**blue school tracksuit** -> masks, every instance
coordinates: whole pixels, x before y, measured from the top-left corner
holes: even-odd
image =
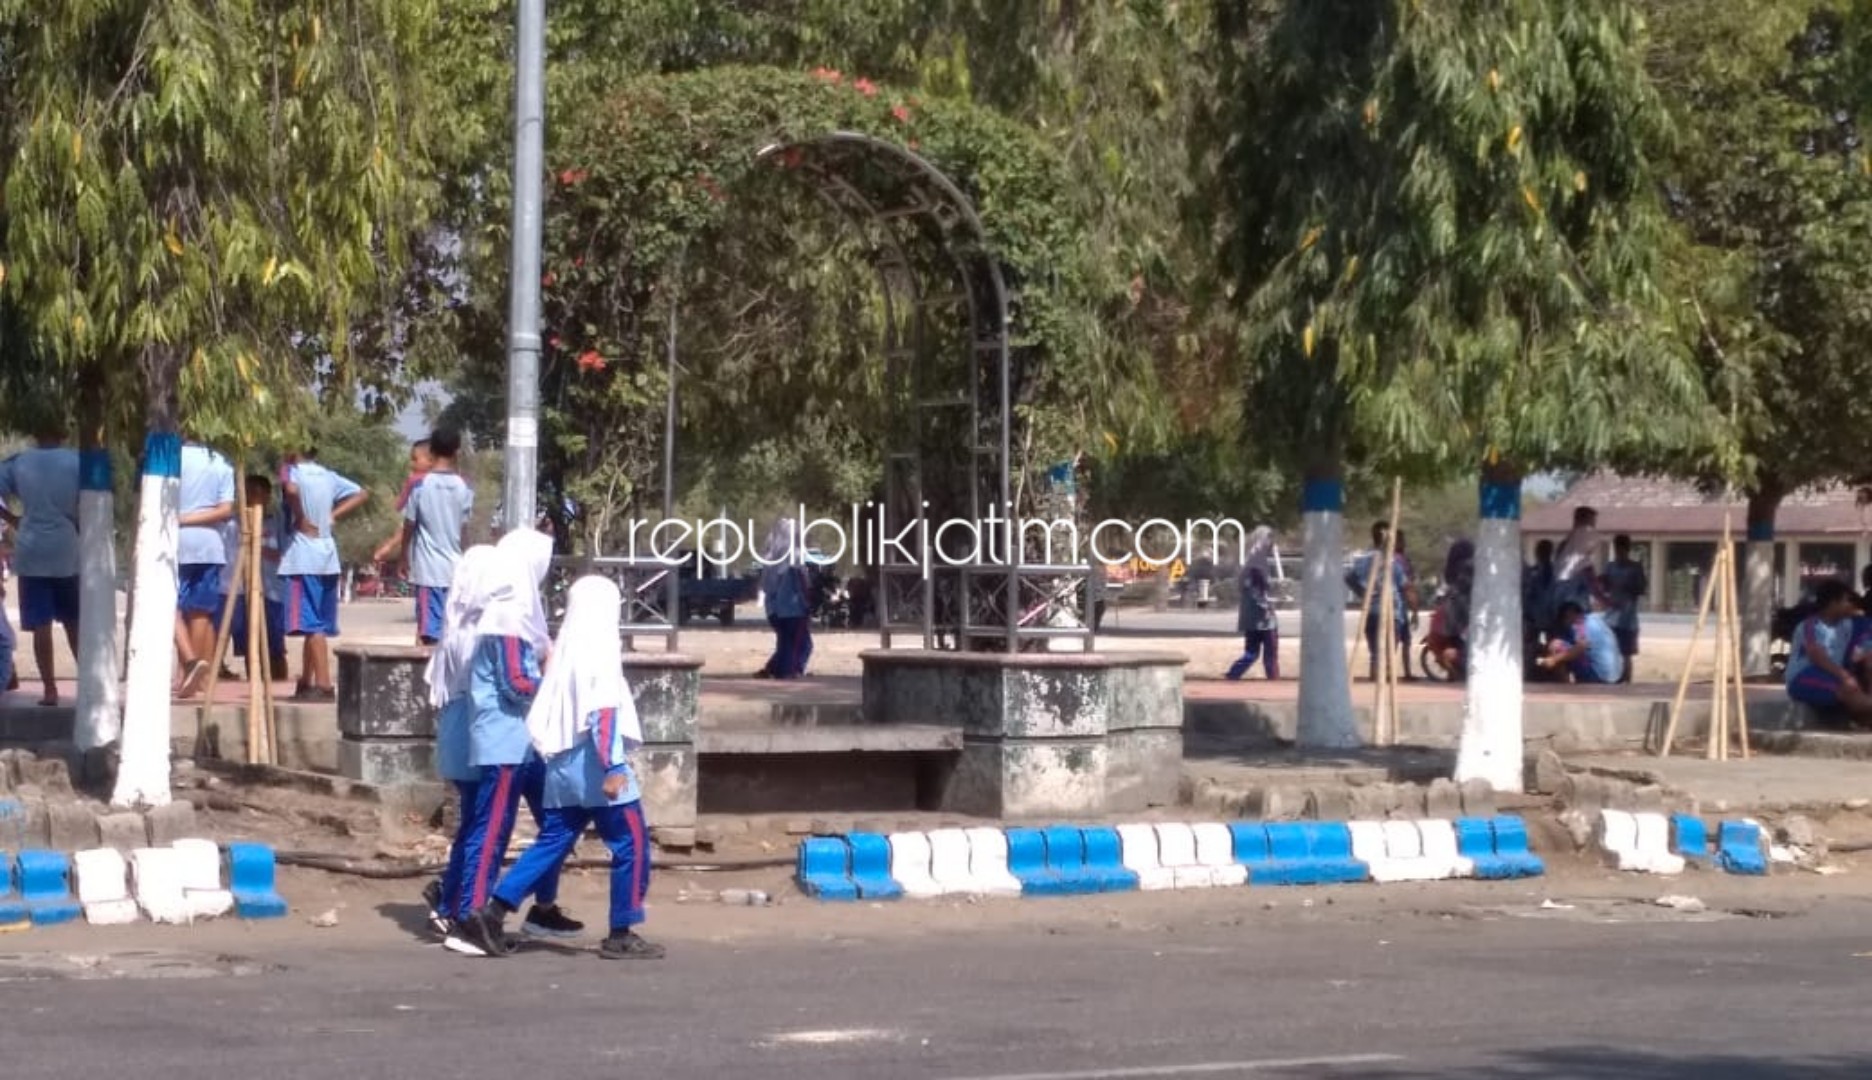
[[[513,910],[555,875],[585,829],[593,825],[611,853],[610,930],[615,935],[643,923],[650,868],[646,826],[637,782],[626,761],[627,745],[617,728],[615,709],[605,709],[592,714],[590,737],[545,761],[544,812],[539,838],[495,887],[494,896]],[[625,775],[626,784],[616,798],[607,798],[602,788],[607,776]]]
[[[450,703],[439,719],[438,768],[445,779],[454,780],[461,800],[460,824],[443,882],[445,914],[460,919],[484,907],[500,874],[520,801],[524,798],[543,833],[545,825],[541,802],[546,778],[543,763],[531,748],[525,717],[540,682],[540,667],[536,652],[519,638],[486,636],[476,644],[469,693]],[[539,904],[550,907],[557,901],[557,863],[534,891]]]

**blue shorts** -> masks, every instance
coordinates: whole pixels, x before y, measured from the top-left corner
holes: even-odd
[[[440,640],[443,631],[444,617],[449,591],[447,587],[417,586],[414,604],[420,641],[424,644],[435,644]]]
[[[286,653],[285,606],[283,601],[268,599],[263,604],[266,621],[265,628],[269,658],[284,657]],[[230,630],[231,645],[235,656],[245,658],[247,651],[248,631],[246,617],[247,598],[243,596],[236,599]]]
[[[1835,709],[1841,707],[1839,692],[1841,684],[1837,678],[1830,673],[1816,668],[1808,668],[1787,683],[1787,691],[1790,698],[1803,704],[1823,709]]]
[[[339,632],[337,613],[339,586],[339,575],[295,575],[281,577],[288,590],[285,605],[285,632],[290,636],[337,636]]]
[[[79,579],[75,576],[58,578],[24,577],[19,578],[20,630],[34,631],[48,626],[55,622],[68,627],[77,627],[79,612]]]
[[[225,593],[222,582],[225,567],[220,564],[182,564],[178,569],[178,610],[184,615],[201,615],[218,616],[222,610]]]

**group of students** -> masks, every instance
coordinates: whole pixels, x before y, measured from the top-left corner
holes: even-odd
[[[1866,613],[1866,598],[1855,594],[1845,581],[1831,578],[1819,582],[1806,606],[1811,613],[1800,621],[1793,633],[1786,671],[1786,689],[1791,700],[1834,714],[1843,714],[1861,724],[1872,718],[1872,617]],[[1865,569],[1862,581],[1872,596],[1872,565]]]
[[[556,642],[549,633],[541,591],[552,561],[552,538],[532,529],[517,529],[490,546],[470,547],[455,564],[427,673],[431,701],[438,708],[437,770],[459,793],[460,822],[443,876],[424,889],[432,923],[448,950],[468,956],[503,957],[514,951],[505,920],[533,900],[519,930],[525,936],[564,939],[584,930],[556,904],[560,872],[584,830],[593,826],[610,851],[610,928],[598,952],[609,959],[659,958],[664,950],[639,935],[650,872],[647,829],[629,753],[644,742],[641,726],[622,672],[621,595],[616,583],[596,575],[574,582]],[[539,828],[535,843],[501,873],[519,806],[524,800]]]
[[[262,509],[262,581],[267,630],[266,672],[274,679],[287,677],[287,638],[304,640],[295,698],[330,702],[335,696],[328,640],[338,635],[341,561],[333,526],[365,504],[370,495],[361,485],[321,464],[315,449],[286,453],[276,477],[253,473],[244,479],[246,505]],[[55,627],[61,627],[75,656],[79,618],[78,513],[81,461],[58,424],[46,424],[35,435],[32,446],[0,463],[0,518],[13,532],[13,563],[18,580],[21,629],[29,633],[43,686],[40,705],[60,704],[53,657]],[[178,661],[173,693],[184,701],[203,691],[223,614],[232,610],[230,635],[236,656],[246,656],[247,601],[239,582],[228,579],[240,540],[234,466],[219,452],[193,441],[182,444],[179,457],[176,619],[173,637]],[[458,432],[440,428],[412,451],[413,472],[398,501],[399,528],[392,541],[417,590],[418,640],[432,643],[439,636],[447,590],[473,503],[472,491],[454,469],[461,442]],[[12,689],[11,627],[0,627],[0,676]]]

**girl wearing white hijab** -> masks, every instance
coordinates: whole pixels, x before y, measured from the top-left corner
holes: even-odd
[[[1556,606],[1571,601],[1579,604],[1583,610],[1591,611],[1593,598],[1601,592],[1598,573],[1604,543],[1597,529],[1597,512],[1592,507],[1575,507],[1573,528],[1557,549],[1555,557],[1554,602]]]
[[[620,627],[621,595],[617,585],[604,577],[586,576],[572,585],[551,666],[527,715],[526,725],[533,747],[545,761],[544,805],[539,837],[495,886],[485,919],[498,924],[560,867],[588,826],[594,826],[611,853],[609,934],[600,946],[600,956],[616,959],[645,959],[663,956],[663,949],[646,941],[634,931],[645,920],[644,903],[650,872],[647,831],[637,785],[626,755],[643,743],[643,731],[622,672]]]
[[[776,635],[775,649],[767,664],[755,677],[789,679],[803,677],[812,653],[810,586],[805,565],[806,557],[797,535],[797,522],[791,517],[781,517],[771,529],[760,561],[763,566],[761,583],[768,620]]]
[[[500,956],[512,951],[497,920],[487,920],[491,890],[507,850],[522,795],[535,807],[536,821],[543,773],[531,750],[525,718],[540,685],[551,642],[540,589],[552,563],[552,538],[526,527],[505,534],[496,545],[487,600],[475,622],[468,686],[468,765],[479,772],[472,815],[465,815],[461,881],[454,930],[443,942],[448,949],[468,955]],[[556,876],[537,890],[537,901],[522,930],[536,936],[571,936],[583,927],[557,910]]]
[[[1273,570],[1274,534],[1270,527],[1262,526],[1255,529],[1247,539],[1241,565],[1238,631],[1244,638],[1244,651],[1228,670],[1226,678],[1239,681],[1260,658],[1268,680],[1279,679],[1277,615],[1271,597]]]
[[[470,716],[469,682],[477,637],[476,626],[493,590],[498,562],[494,546],[482,545],[469,548],[457,562],[451,580],[440,636],[431,654],[426,674],[431,705],[437,709],[436,765],[441,779],[454,785],[460,798],[459,826],[444,875],[424,889],[432,924],[446,938],[462,913],[458,908],[463,863],[481,772],[470,764],[469,730]]]

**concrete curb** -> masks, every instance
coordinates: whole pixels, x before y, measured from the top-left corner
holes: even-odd
[[[283,917],[287,908],[274,887],[275,859],[273,848],[262,844],[228,844],[226,862],[231,888],[222,885],[222,849],[211,840],[186,838],[164,847],[143,847],[126,854],[109,847],[70,852],[23,849],[16,855],[0,851],[0,929],[53,925],[82,919],[93,925],[122,925],[146,918],[159,923],[184,925],[237,910],[244,919]]]
[[[954,829],[889,834],[857,832],[804,839],[798,848],[797,881],[806,894],[827,901],[955,896],[1049,896],[1197,888],[1530,877],[1544,873],[1544,865],[1528,848],[1526,826],[1517,816],[1452,820],[1327,822],[1222,822]]]
[[[1596,831],[1597,840],[1609,863],[1619,870],[1673,876],[1692,866],[1709,866],[1737,875],[1760,876],[1768,873],[1770,833],[1759,823],[1749,819],[1719,821],[1715,834],[1716,843],[1712,850],[1709,825],[1693,815],[1607,810],[1602,810]]]

